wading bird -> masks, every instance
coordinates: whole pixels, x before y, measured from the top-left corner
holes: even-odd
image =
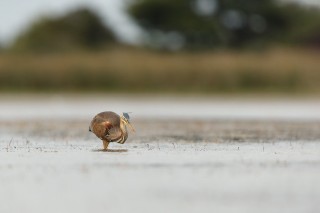
[[[99,138],[103,141],[103,144],[104,150],[107,150],[110,142],[116,142],[122,144],[127,140],[128,136],[127,126],[129,126],[133,132],[135,131],[133,127],[130,122],[130,118],[128,113],[123,113],[123,115],[119,116],[119,115],[115,113],[110,111],[105,111],[107,112],[102,112],[96,115],[91,122],[89,127],[89,131],[92,132]]]

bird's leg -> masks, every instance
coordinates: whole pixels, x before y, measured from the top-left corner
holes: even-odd
[[[108,146],[110,142],[109,142],[105,140],[103,140],[104,151],[105,150],[109,149],[108,148]]]

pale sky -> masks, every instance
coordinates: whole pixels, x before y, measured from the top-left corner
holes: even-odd
[[[5,45],[10,44],[20,32],[26,29],[31,23],[42,15],[58,15],[66,12],[73,8],[76,8],[80,6],[88,6],[97,12],[103,19],[107,23],[112,27],[117,35],[124,41],[131,43],[137,43],[141,31],[124,12],[125,4],[124,5],[125,0],[30,0],[26,1],[16,0],[0,0],[0,44]],[[281,0],[284,1],[294,1],[306,3],[313,5],[320,5],[320,0]]]
[[[16,0],[0,0],[0,43],[5,44],[12,42],[19,33],[24,30],[34,21],[43,15],[59,15],[69,11],[71,9],[83,6],[88,6],[99,14],[107,24],[113,28],[115,32],[121,39],[130,43],[136,42],[141,32],[138,26],[136,26],[124,11],[125,7],[124,0],[30,0],[26,1]]]

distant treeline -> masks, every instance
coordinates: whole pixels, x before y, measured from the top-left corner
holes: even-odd
[[[320,12],[319,8],[312,9],[293,4],[282,4],[278,1],[270,0],[165,0],[140,0],[134,2],[129,8],[129,12],[134,19],[149,32],[151,45],[165,48],[180,47],[191,49],[235,48],[251,47],[256,48],[260,48],[270,44],[279,43],[293,45],[320,45]]]
[[[127,12],[146,33],[144,46],[168,50],[205,50],[230,48],[234,49],[245,48],[261,48],[273,44],[320,47],[320,10],[316,8],[309,8],[293,4],[281,4],[277,1],[270,0],[145,0],[133,0],[128,6]],[[121,43],[109,27],[105,25],[97,14],[86,8],[81,8],[62,16],[54,18],[43,18],[32,24],[26,31],[21,34],[9,49],[10,51],[45,52],[60,52],[72,50],[91,50],[104,49]]]
[[[100,18],[92,11],[86,8],[82,8],[71,12],[61,17],[55,18],[43,18],[33,24],[30,28],[17,38],[11,49],[15,51],[51,52],[60,52],[72,50],[81,50],[100,49],[107,45],[113,44],[117,41],[112,31],[105,26]]]

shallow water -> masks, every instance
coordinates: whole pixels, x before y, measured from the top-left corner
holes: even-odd
[[[117,112],[133,112],[132,117],[140,118],[185,119],[264,119],[272,120],[273,119],[288,120],[320,120],[320,99],[289,99],[279,98],[275,99],[251,98],[231,98],[193,97],[180,97],[168,96],[164,97],[158,96],[141,96],[79,95],[22,95],[10,96],[2,95],[0,98],[1,102],[0,107],[0,119],[4,120],[17,119],[89,119],[99,112],[109,110]]]
[[[52,96],[25,96],[17,97],[2,96],[0,108],[0,212],[63,212],[158,212],[242,212],[246,213],[263,212],[319,212],[320,184],[320,117],[316,108],[320,103],[316,101],[282,101],[232,100],[192,98],[182,99],[164,98],[89,96],[82,97]],[[92,116],[96,113],[107,109],[117,111],[132,111],[132,122],[137,130],[136,134],[130,134],[127,142],[123,145],[112,143],[108,152],[101,152],[102,142],[88,131],[88,125]]]

